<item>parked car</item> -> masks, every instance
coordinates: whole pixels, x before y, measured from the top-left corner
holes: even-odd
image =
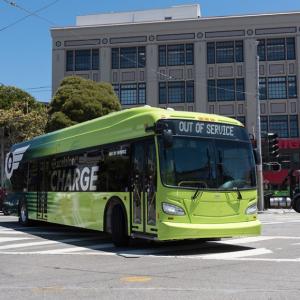
[[[6,196],[6,191],[5,189],[0,187],[0,211],[3,211],[3,203]]]

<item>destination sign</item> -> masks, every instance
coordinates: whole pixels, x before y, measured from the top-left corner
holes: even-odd
[[[245,128],[229,124],[210,122],[197,121],[187,120],[161,120],[160,122],[166,124],[168,129],[171,129],[174,135],[194,136],[216,138],[220,138],[233,140],[237,140],[249,141],[249,138]]]

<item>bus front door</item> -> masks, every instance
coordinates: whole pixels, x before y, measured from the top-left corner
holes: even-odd
[[[39,161],[39,172],[38,170],[39,177],[37,193],[37,219],[40,220],[47,220],[47,180],[46,176],[47,172],[47,165],[45,161],[41,161],[40,163]]]
[[[132,180],[131,189],[131,231],[145,234],[155,234],[157,230],[156,229],[156,182],[157,178],[156,174],[157,170],[156,165],[156,153],[154,140],[147,140],[145,141],[137,142],[132,145],[132,172],[131,176]]]

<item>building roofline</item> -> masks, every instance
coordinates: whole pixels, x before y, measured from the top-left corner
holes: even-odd
[[[300,17],[300,11],[291,11],[287,12],[270,13],[252,14],[239,15],[221,16],[213,16],[194,18],[180,19],[164,20],[154,21],[138,22],[116,23],[108,24],[100,25],[102,24],[86,25],[78,26],[74,25],[62,27],[53,27],[49,30],[59,30],[80,29],[87,28],[104,27],[123,26],[134,25],[157,24],[161,23],[165,24],[172,23],[193,21],[198,22],[210,20],[211,20],[234,19],[259,17],[274,17],[288,15],[290,16],[295,15],[299,15]]]

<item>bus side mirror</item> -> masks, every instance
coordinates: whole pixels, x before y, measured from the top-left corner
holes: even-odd
[[[253,149],[253,153],[256,165],[260,164],[261,163],[259,154],[257,149]]]
[[[164,129],[162,133],[162,135],[164,146],[165,148],[169,148],[172,147],[173,143],[173,137],[172,130],[168,129]]]

